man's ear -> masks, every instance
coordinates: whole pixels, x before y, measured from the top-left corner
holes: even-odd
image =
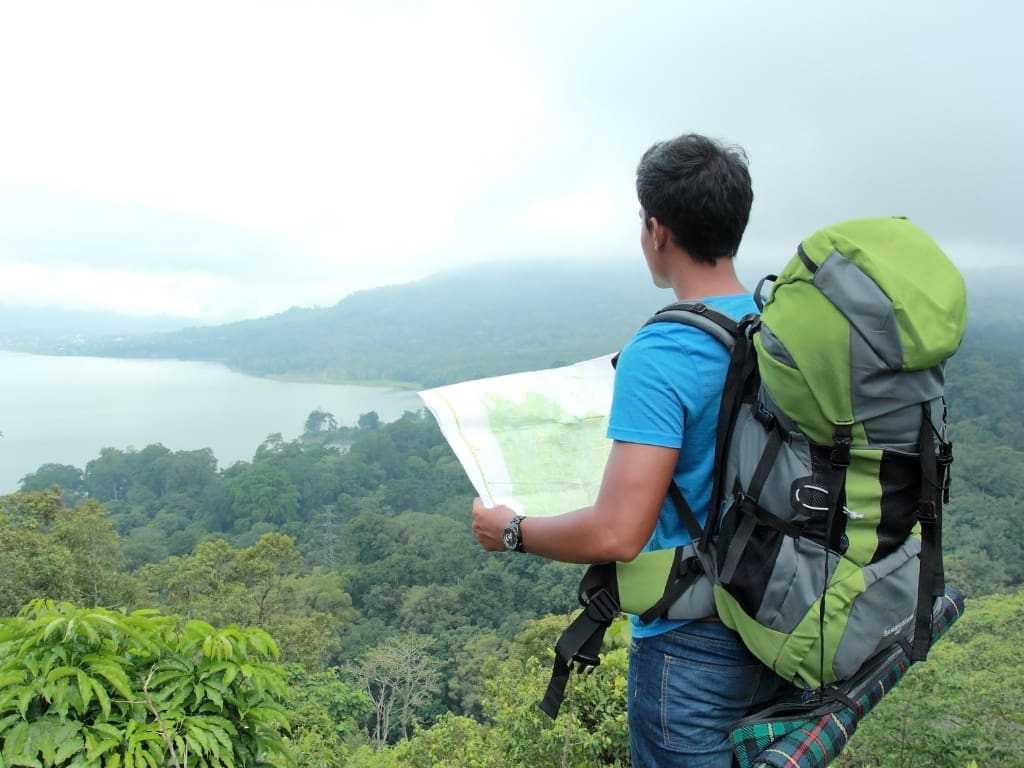
[[[670,233],[668,229],[655,217],[650,217],[650,230],[652,238],[652,242],[656,250],[662,249],[667,241]]]

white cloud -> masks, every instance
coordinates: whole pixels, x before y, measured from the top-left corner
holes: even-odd
[[[459,202],[535,112],[535,94],[524,70],[496,45],[491,19],[471,3],[445,3],[402,12],[332,3],[187,2],[157,6],[137,2],[41,3],[5,9],[0,42],[0,71],[6,72],[0,94],[19,108],[5,126],[0,172],[6,180],[70,188],[99,197],[218,217],[243,225],[274,229],[350,230],[387,224],[401,207],[409,228],[429,235],[450,221]]]
[[[605,182],[598,181],[589,186],[583,186],[560,195],[539,195],[529,203],[512,228],[518,235],[518,244],[523,248],[529,243],[546,243],[552,251],[564,254],[604,250],[627,239],[638,231],[639,221],[629,206],[634,207],[630,188],[611,190]]]
[[[676,2],[425,0],[185,0],[171,4],[114,0],[0,4],[0,260],[6,266],[0,300],[81,305],[95,295],[130,310],[183,308],[205,316],[266,313],[295,305],[332,304],[357,288],[411,280],[450,265],[499,257],[637,253],[633,175],[636,159],[651,142],[693,129],[741,143],[749,150],[757,199],[742,259],[754,261],[769,243],[785,243],[786,254],[801,237],[832,220],[870,214],[906,213],[942,242],[966,242],[974,254],[1019,253],[1018,188],[1024,161],[1015,148],[1024,102],[1016,98],[1024,54],[1014,37],[1024,14],[1016,3],[993,3],[983,13],[953,0],[936,0],[927,11],[869,0],[851,7],[807,2]],[[89,291],[65,288],[70,274]]]
[[[148,315],[168,315],[209,319],[220,319],[223,293],[233,289],[234,282],[194,273],[177,273],[170,275],[157,275],[125,270],[105,270],[34,265],[0,260],[0,271],[5,277],[0,283],[0,302],[15,305],[22,304],[25,296],[46,296],[46,304],[103,311],[114,310],[127,314]]]
[[[1024,262],[1024,248],[1019,244],[1015,246],[1009,246],[978,240],[971,241],[958,239],[952,239],[939,242],[940,246],[953,262],[963,271],[967,271],[1005,267],[1020,267]]]

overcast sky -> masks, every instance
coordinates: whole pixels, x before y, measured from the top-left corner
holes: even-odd
[[[1019,262],[1022,251],[1024,4],[1011,0],[800,2],[529,0],[446,2],[267,0],[12,2],[0,6],[0,305],[43,305],[185,315],[209,321],[274,313],[292,306],[332,305],[356,289],[410,281],[451,266],[518,257],[633,258],[643,278],[633,174],[639,156],[652,142],[694,130],[745,146],[750,158],[756,201],[740,257],[746,275],[781,266],[803,236],[835,220],[881,214],[906,214],[931,233],[963,269]]]

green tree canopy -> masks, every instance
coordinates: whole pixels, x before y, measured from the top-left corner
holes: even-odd
[[[0,763],[53,768],[188,765],[233,767],[295,765],[282,736],[289,724],[281,703],[286,692],[282,670],[270,660],[278,651],[267,633],[233,627],[218,630],[200,621],[180,622],[150,610],[126,614],[98,608],[84,609],[51,601],[35,601],[15,618],[0,620]]]

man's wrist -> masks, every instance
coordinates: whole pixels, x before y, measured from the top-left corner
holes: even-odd
[[[520,524],[524,517],[523,515],[515,515],[506,526],[503,533],[503,542],[507,551],[525,552],[521,533]]]

